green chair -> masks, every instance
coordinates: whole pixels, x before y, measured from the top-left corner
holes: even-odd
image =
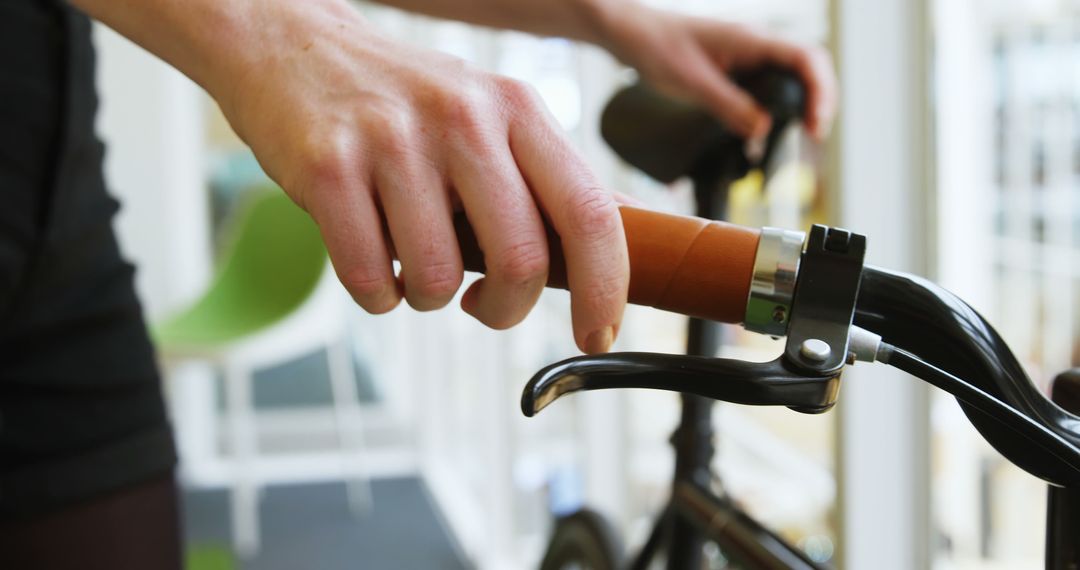
[[[236,550],[243,558],[255,554],[259,547],[258,498],[262,482],[257,464],[259,458],[252,384],[254,371],[279,365],[320,349],[326,349],[339,443],[347,464],[361,454],[360,413],[341,288],[334,277],[316,224],[279,190],[256,191],[241,207],[235,223],[229,228],[227,248],[210,287],[190,307],[155,325],[152,332],[167,369],[192,360],[211,363],[222,372],[233,464],[231,498],[232,527]],[[349,483],[350,504],[356,509],[365,508],[370,500],[369,481],[362,475]]]
[[[292,313],[314,292],[327,264],[327,257],[316,225],[281,192],[260,191],[241,206],[240,218],[232,231],[229,247],[211,286],[195,304],[161,323],[154,330],[156,338],[164,347],[198,351],[203,348],[215,348],[241,341],[277,323]]]

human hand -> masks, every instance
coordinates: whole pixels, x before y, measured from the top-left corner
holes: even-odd
[[[462,283],[464,268],[451,220],[454,210],[464,209],[485,254],[487,275],[472,285],[461,299],[462,308],[486,325],[500,329],[514,325],[526,316],[544,287],[549,263],[544,220],[560,235],[566,256],[575,340],[584,352],[607,351],[617,332],[627,295],[629,272],[625,240],[615,199],[600,186],[534,92],[519,82],[475,70],[456,58],[399,44],[379,35],[350,6],[336,0],[312,2],[266,2],[254,40],[245,40],[238,59],[200,76],[238,134],[250,145],[263,168],[318,223],[337,274],[358,304],[373,314],[389,311],[404,297],[414,309],[430,310],[446,306]],[[391,263],[395,254],[401,261],[400,279],[395,277]]]
[[[745,26],[661,11],[632,3],[620,3],[609,8],[602,19],[604,29],[602,45],[623,62],[636,68],[650,84],[669,95],[695,103],[709,110],[736,133],[749,139],[761,139],[768,134],[772,122],[768,113],[731,80],[731,73],[772,65],[791,70],[798,74],[806,86],[808,98],[804,123],[811,134],[820,140],[827,136],[837,105],[837,90],[835,74],[827,53],[819,47],[799,45],[774,38]]]

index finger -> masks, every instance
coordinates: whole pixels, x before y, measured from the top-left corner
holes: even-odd
[[[611,194],[601,188],[588,168],[549,116],[531,118],[534,124],[512,126],[510,133],[511,151],[538,204],[561,239],[566,259],[568,285],[571,292],[571,307],[575,340],[580,349],[588,353],[607,352],[617,335],[626,303],[629,284],[629,262],[625,237],[617,203]]]

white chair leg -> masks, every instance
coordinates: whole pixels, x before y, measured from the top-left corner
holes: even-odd
[[[257,437],[252,382],[253,371],[246,367],[227,362],[224,372],[224,378],[232,448],[233,480],[230,499],[231,519],[234,547],[238,556],[242,558],[250,558],[257,554],[260,544],[258,499],[259,491],[256,478]]]
[[[347,335],[339,340],[329,343],[327,349],[328,366],[335,414],[335,420],[339,447],[343,457],[343,465],[350,507],[354,515],[359,514],[370,508],[372,501],[370,479],[362,462],[363,440],[360,405],[356,388],[356,377]]]

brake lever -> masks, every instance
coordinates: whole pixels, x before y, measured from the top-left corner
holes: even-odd
[[[865,237],[841,229],[815,225],[811,229],[799,262],[799,278],[789,305],[779,304],[775,296],[757,294],[770,288],[766,282],[752,284],[746,328],[767,334],[787,333],[784,354],[773,361],[758,363],[730,359],[646,353],[616,353],[607,355],[574,357],[546,367],[533,376],[525,387],[521,404],[523,413],[530,417],[561,396],[571,392],[615,388],[649,388],[688,393],[747,405],[782,405],[804,413],[821,413],[835,404],[842,367],[863,351],[852,344],[852,322],[861,279],[865,252]],[[766,276],[781,257],[779,250],[760,256],[762,274]],[[773,241],[773,237],[763,236],[763,243]]]
[[[769,362],[749,362],[731,359],[632,352],[570,358],[546,367],[535,374],[526,385],[521,402],[523,414],[531,417],[561,396],[571,392],[619,388],[647,388],[694,394],[710,398],[747,405],[786,406],[804,413],[821,413],[832,407],[836,401],[841,370],[837,369],[824,373],[814,373],[793,362],[786,355]]]

